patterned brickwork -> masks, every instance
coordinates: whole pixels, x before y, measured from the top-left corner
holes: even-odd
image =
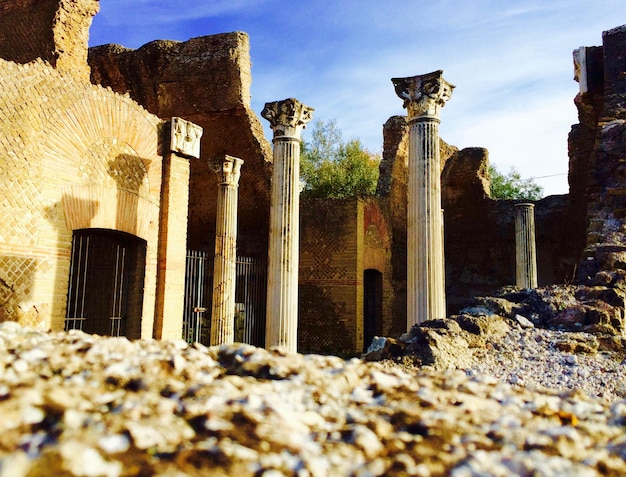
[[[338,353],[344,355],[359,354],[364,348],[365,300],[365,270],[375,270],[382,275],[382,295],[376,298],[382,305],[382,314],[375,318],[377,334],[388,333],[393,330],[392,309],[395,297],[392,279],[391,228],[378,198],[345,200],[306,199],[302,201],[299,276],[299,351],[304,352]]]
[[[55,70],[40,60],[24,65],[0,60],[0,161],[0,258],[0,320],[11,320],[41,327],[58,329],[63,326],[69,271],[72,227],[108,228],[130,232],[148,241],[144,308],[144,317],[148,317],[147,333],[151,336],[156,283],[157,244],[162,165],[159,154],[160,120],[148,113],[130,99]]]
[[[305,256],[305,265],[300,267],[300,280],[304,281],[311,280],[346,280],[350,278],[354,279],[354,274],[349,272],[347,263],[336,260],[338,255],[349,253],[357,244],[347,244],[348,239],[345,234],[345,230],[348,225],[346,215],[337,212],[339,201],[310,200],[303,202],[301,208],[303,216],[301,234],[301,245],[304,251],[300,254]],[[310,212],[306,213],[307,208]]]
[[[310,199],[302,201],[299,276],[299,316],[298,349],[303,352],[313,352],[350,354],[357,352],[362,316],[363,276],[362,271],[363,234],[361,229],[363,204],[356,200],[351,201]]]

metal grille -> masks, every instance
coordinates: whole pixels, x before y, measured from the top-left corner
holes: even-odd
[[[207,252],[188,250],[186,261],[185,295],[184,300],[183,332],[182,338],[189,343],[198,342],[208,345],[210,338],[210,320],[212,296],[212,289],[213,261]]]
[[[235,316],[235,340],[259,346],[264,346],[267,265],[265,261],[249,257],[237,257],[236,265]],[[199,342],[206,345],[210,345],[210,320],[212,308],[213,268],[213,257],[207,252],[189,250],[187,254],[184,310],[183,323],[183,339],[190,343]]]
[[[129,283],[130,251],[133,245],[122,239],[120,235],[113,232],[92,231],[76,231],[73,238],[70,271],[70,278],[65,325],[65,330],[76,329],[91,333],[114,336],[121,336],[125,334]]]
[[[247,257],[237,257],[237,272],[235,316],[235,340],[258,346],[265,346],[265,329],[267,282],[267,263],[258,259]]]

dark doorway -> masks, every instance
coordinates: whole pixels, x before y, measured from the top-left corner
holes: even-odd
[[[373,338],[382,334],[382,306],[383,286],[382,273],[374,269],[369,269],[364,272],[364,346],[363,352],[366,352]]]
[[[88,333],[112,336],[126,336],[130,338],[140,338],[144,287],[146,252],[146,242],[132,235],[116,231],[100,229],[75,230],[73,236],[65,330],[78,329]]]

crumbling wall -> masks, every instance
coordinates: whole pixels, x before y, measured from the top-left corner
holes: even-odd
[[[586,64],[587,79],[592,79],[577,97],[581,127],[588,130],[587,138],[595,133],[593,149],[586,147],[584,158],[589,162],[590,172],[587,188],[587,243],[578,273],[581,282],[609,284],[623,281],[626,271],[626,162],[626,79],[623,74],[626,69],[626,26],[622,26],[603,33],[602,62],[598,61],[599,53],[593,49],[585,55],[597,60]],[[595,80],[602,77],[602,82]]]
[[[442,204],[444,214],[447,313],[454,313],[471,303],[474,296],[493,294],[502,286],[515,284],[515,243],[514,208],[516,200],[492,200],[489,195],[488,152],[482,148],[467,148],[459,151],[440,140],[442,163]],[[386,124],[383,131],[385,141],[378,192],[386,198],[385,209],[391,221],[393,233],[393,279],[395,298],[393,308],[393,321],[398,335],[406,325],[406,223],[408,136],[405,117],[392,117]],[[570,282],[575,278],[577,263],[584,244],[585,229],[578,210],[567,195],[544,198],[536,203],[535,213],[538,267],[538,278],[540,285]]]
[[[40,58],[61,71],[72,73],[74,77],[89,80],[89,68],[86,61],[89,30],[92,18],[99,10],[99,0],[0,0],[0,58],[20,63],[26,63]]]
[[[217,176],[210,167],[210,161],[221,155],[226,154],[244,159],[239,186],[239,223],[238,254],[266,258],[269,216],[271,150],[257,116],[250,108],[250,86],[251,78],[248,35],[237,32],[195,38],[185,42],[165,41],[154,41],[134,50],[115,45],[107,45],[91,48],[89,55],[93,83],[110,87],[116,92],[127,93],[151,112],[164,119],[177,116],[193,122],[205,128],[201,143],[201,159],[191,162],[188,241],[190,248],[213,251],[216,214]]]

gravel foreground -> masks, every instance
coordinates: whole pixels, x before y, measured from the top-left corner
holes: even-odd
[[[360,360],[269,351],[239,344],[211,348],[170,341],[129,341],[124,338],[104,338],[79,332],[46,333],[25,329],[14,323],[1,323],[0,328],[0,477],[63,476],[107,477],[130,476],[385,476],[567,476],[626,475],[626,365],[611,354],[582,355],[560,351],[553,345],[564,336],[545,330],[513,330],[497,343],[477,352],[477,364],[462,370],[438,372]]]

